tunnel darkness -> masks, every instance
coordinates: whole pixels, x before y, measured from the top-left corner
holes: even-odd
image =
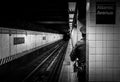
[[[69,33],[65,33],[63,36],[63,40],[65,41],[69,41],[70,37],[70,34]]]
[[[86,0],[79,0],[77,4],[78,12],[79,12],[78,15],[78,20],[85,25],[86,25]]]

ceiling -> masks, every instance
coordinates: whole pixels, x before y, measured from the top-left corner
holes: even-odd
[[[50,1],[29,4],[30,3],[24,4],[20,4],[20,3],[12,5],[11,7],[11,5],[7,5],[7,7],[3,6],[5,7],[0,8],[0,12],[2,12],[0,16],[0,26],[10,28],[23,29],[30,30],[52,32],[63,33],[67,33],[69,30],[69,20],[68,5],[68,1],[56,1],[58,0],[51,2]],[[79,19],[80,21],[84,19],[85,19],[85,0],[80,0],[76,3],[78,3],[78,9],[80,13],[79,15]]]

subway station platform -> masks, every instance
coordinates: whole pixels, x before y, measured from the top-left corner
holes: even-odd
[[[68,44],[68,45],[65,58],[63,64],[61,71],[60,77],[59,78],[59,82],[78,82],[77,75],[73,70],[73,63],[70,59],[70,56],[69,56],[71,52],[72,48],[71,41],[71,39]]]

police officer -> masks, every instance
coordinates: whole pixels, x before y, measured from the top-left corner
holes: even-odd
[[[71,61],[77,61],[77,67],[74,63],[75,68],[74,66],[75,70],[77,69],[77,73],[78,79],[79,82],[85,82],[86,80],[86,28],[84,25],[83,28],[82,26],[80,30],[82,34],[82,39],[76,43],[76,44],[73,50],[75,51],[70,55]]]

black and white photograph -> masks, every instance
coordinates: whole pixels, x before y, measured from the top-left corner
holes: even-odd
[[[41,0],[38,2],[28,0],[28,2],[22,2],[22,1],[15,3],[10,2],[1,3],[0,10],[0,82],[120,82],[120,0]]]

